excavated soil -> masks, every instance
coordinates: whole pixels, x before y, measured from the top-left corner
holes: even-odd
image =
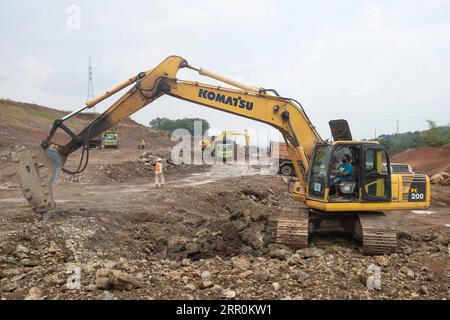
[[[407,163],[411,165],[413,169],[417,172],[424,173],[430,175],[430,176],[437,173],[450,171],[450,144],[440,147],[424,147],[413,149],[408,149],[404,151],[398,152],[391,155],[391,162]]]
[[[362,256],[356,242],[348,236],[338,233],[313,236],[310,249],[294,250],[274,243],[275,220],[284,206],[298,205],[291,200],[285,178],[266,174],[264,170],[240,166],[169,166],[166,172],[167,186],[157,189],[153,185],[153,173],[137,160],[143,153],[134,149],[93,151],[88,171],[76,178],[60,177],[55,193],[58,208],[50,213],[46,222],[28,208],[15,179],[13,164],[7,157],[0,161],[0,299],[381,299],[449,299],[450,187],[432,187],[433,207],[426,211],[397,211],[388,213],[398,230],[399,246],[397,253],[379,257]],[[367,283],[374,266],[380,267],[381,288],[369,290]],[[75,156],[68,165],[76,165]],[[168,151],[160,150],[162,157]]]

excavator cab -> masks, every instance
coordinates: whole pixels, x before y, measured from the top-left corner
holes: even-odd
[[[351,203],[372,202],[390,202],[392,194],[391,189],[391,177],[389,157],[384,147],[375,141],[368,141],[360,142],[352,140],[352,135],[347,121],[342,119],[328,121],[334,142],[322,141],[317,143],[313,153],[313,157],[308,178],[308,197],[330,203],[347,202]],[[345,167],[349,172],[344,174],[336,173],[336,169]],[[341,161],[347,162],[344,166]]]
[[[383,147],[376,142],[337,141],[332,143],[327,142],[318,144],[316,147],[309,174],[308,195],[312,200],[323,201],[331,203],[348,202],[387,202],[391,201],[391,179],[390,164],[387,152]],[[338,168],[345,157],[349,158],[348,166],[351,167],[351,173],[346,176],[338,175],[332,170]],[[334,196],[338,193],[339,197]]]

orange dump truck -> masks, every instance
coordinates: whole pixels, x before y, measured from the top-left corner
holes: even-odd
[[[279,164],[279,173],[286,176],[290,176],[295,175],[295,174],[292,161],[289,155],[286,144],[281,142],[271,141],[270,144],[270,156],[273,158],[278,158]]]

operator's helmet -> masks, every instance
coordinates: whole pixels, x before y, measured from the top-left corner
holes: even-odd
[[[162,160],[163,159],[159,158],[158,157],[157,162],[161,162]]]

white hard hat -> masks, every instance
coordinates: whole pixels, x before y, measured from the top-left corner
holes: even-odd
[[[157,162],[161,162],[162,160],[163,159],[159,158],[158,157]]]

